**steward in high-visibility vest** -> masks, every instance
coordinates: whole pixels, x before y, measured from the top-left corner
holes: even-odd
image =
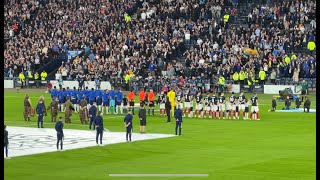
[[[316,45],[314,41],[309,41],[307,45],[308,50],[313,51],[315,50]]]
[[[127,23],[131,21],[131,17],[127,14],[125,12],[124,17],[124,19],[126,23]]]
[[[24,72],[20,72],[19,77],[20,82],[22,83],[21,88],[25,87],[24,86],[25,80],[26,79],[24,74],[22,73]]]
[[[245,75],[245,73],[241,70],[239,74],[240,84],[243,85],[244,85]]]
[[[126,90],[129,90],[129,82],[131,78],[128,72],[127,74],[126,74],[124,79],[125,79],[126,86]]]
[[[35,72],[34,76],[34,80],[38,80],[39,79],[39,75],[38,72]]]
[[[239,79],[239,75],[237,71],[233,74],[233,79],[235,84],[238,84]]]
[[[218,80],[219,92],[221,90],[222,93],[224,91],[225,83],[225,78],[222,76],[220,76]]]
[[[265,81],[266,75],[265,71],[261,68],[259,73],[260,85],[264,85]]]
[[[227,23],[229,19],[230,15],[229,14],[225,14],[223,17],[224,21],[224,23]]]
[[[41,81],[42,81],[46,80],[47,74],[45,71],[43,71],[40,76],[41,76]]]
[[[28,79],[33,79],[33,76],[31,71],[28,71]]]
[[[291,59],[290,58],[290,57],[286,55],[285,59],[284,59],[286,64],[290,64]]]
[[[225,85],[225,78],[222,76],[220,76],[219,80],[219,84],[223,86]]]
[[[293,53],[291,56],[292,61],[293,60],[296,60],[297,58],[297,56]]]
[[[245,77],[244,75],[246,81],[247,80],[248,80],[249,75],[248,72],[245,72]]]

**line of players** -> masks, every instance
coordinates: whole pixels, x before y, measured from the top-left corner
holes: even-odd
[[[70,90],[68,86],[66,89],[64,88],[61,90],[57,89],[54,87],[50,92],[52,99],[57,99],[58,103],[59,111],[64,112],[65,108],[64,109],[64,104],[66,100],[70,98],[71,102],[74,106],[74,112],[80,112],[80,105],[81,101],[84,97],[88,103],[87,102],[87,107],[88,111],[95,101],[97,106],[98,110],[102,112],[102,114],[109,114],[113,112],[115,114],[122,113],[127,110],[128,104],[128,100],[121,90],[122,89],[114,90],[114,87],[110,90],[95,90],[92,88],[91,90],[87,88],[83,90],[74,88]]]
[[[184,118],[188,113],[188,117],[207,118],[207,112],[209,118],[221,119],[239,119],[241,112],[244,120],[248,119],[251,120],[260,120],[259,117],[258,98],[256,93],[249,101],[242,92],[237,96],[233,93],[226,99],[223,92],[217,96],[215,92],[211,96],[208,92],[204,98],[199,90],[195,97],[190,92],[188,88],[184,94],[180,88],[176,93],[175,103],[176,107],[180,105],[181,109],[184,109]],[[159,96],[158,102],[160,103],[160,115],[164,115],[165,111],[165,103],[167,100],[165,93],[161,92]],[[249,106],[251,103],[251,108],[250,119],[249,116]],[[193,108],[195,103],[195,109]]]
[[[232,92],[231,96],[226,99],[223,92],[217,96],[215,92],[211,97],[209,93],[204,97],[203,97],[200,91],[194,96],[188,88],[184,93],[180,88],[175,94],[175,104],[176,108],[179,103],[182,110],[184,108],[184,116],[188,114],[189,117],[207,118],[207,112],[209,117],[210,118],[221,119],[239,119],[241,112],[244,120],[248,119],[259,120],[258,98],[256,93],[249,101],[242,92],[238,97]],[[63,112],[66,99],[70,98],[75,108],[75,112],[80,112],[80,103],[83,97],[85,97],[88,103],[86,108],[88,109],[96,102],[98,110],[102,112],[102,114],[110,114],[112,109],[114,114],[118,114],[120,108],[121,115],[125,111],[130,110],[134,113],[134,93],[131,91],[128,95],[128,99],[120,89],[114,91],[114,87],[110,90],[101,90],[87,89],[83,90],[74,88],[73,90],[68,87],[65,89],[59,90],[55,87],[51,91],[51,98],[57,98],[59,102],[59,108],[61,112]],[[139,100],[149,106],[148,114],[150,114],[150,108],[152,109],[152,113],[154,116],[154,110],[155,102],[154,98],[155,96],[152,90],[146,93],[143,89],[139,94]],[[165,103],[168,99],[166,94],[162,91],[158,96],[158,102],[160,105],[160,115],[165,115]],[[249,104],[251,104],[251,108],[250,119],[249,117]],[[195,100],[195,109],[193,109]]]

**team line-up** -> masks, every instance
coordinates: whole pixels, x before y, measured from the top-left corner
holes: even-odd
[[[159,99],[155,100],[156,96],[153,90],[146,91],[146,89],[141,90],[138,95],[140,102],[140,108],[142,104],[149,105],[148,113],[150,116],[150,110],[154,116],[154,112],[155,103],[160,104],[160,115],[166,115],[168,111],[165,110],[169,108],[165,103],[170,104],[172,115],[174,115],[174,111],[180,104],[180,108],[184,110],[183,116],[203,118],[228,119],[240,119],[240,115],[242,115],[242,119],[259,120],[258,98],[256,93],[249,100],[242,91],[237,97],[233,91],[229,97],[225,97],[224,93],[208,93],[202,96],[201,92],[192,92],[188,89],[184,90],[178,88],[176,89],[171,89],[167,92],[162,91],[157,95]],[[103,114],[122,114],[127,111],[132,111],[133,116],[135,104],[134,100],[136,95],[131,90],[128,94],[128,96],[124,95],[121,89],[116,90],[112,87],[111,90],[101,90],[87,89],[83,90],[74,88],[73,90],[68,88],[60,90],[55,87],[50,92],[52,99],[57,101],[59,110],[63,112],[67,109],[65,104],[68,101],[74,105],[74,112],[88,111],[91,106],[95,103],[98,109]],[[249,105],[251,105],[250,118],[249,115]]]

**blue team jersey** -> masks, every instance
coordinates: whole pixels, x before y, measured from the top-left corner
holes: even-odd
[[[96,90],[95,93],[95,97],[97,98],[101,98],[102,96],[102,92],[100,90]]]
[[[66,96],[71,96],[71,90],[70,89],[66,89],[65,92]]]
[[[105,101],[105,103],[109,101],[109,92],[102,92],[102,99],[104,103]]]
[[[89,99],[90,101],[94,101],[95,99],[95,92],[96,91],[93,90],[89,91]]]
[[[114,100],[115,92],[114,90],[110,90],[109,93],[109,98],[113,100]]]
[[[77,96],[78,103],[80,103],[84,95],[83,91],[81,90],[82,91],[78,91]]]
[[[123,93],[119,91],[118,90],[116,97],[118,98],[115,98],[119,101],[121,101],[123,98]]]
[[[57,94],[59,101],[62,101],[63,97],[63,92],[61,90],[57,92]]]
[[[50,93],[51,94],[51,98],[56,98],[58,94],[57,90],[56,89],[52,89]]]

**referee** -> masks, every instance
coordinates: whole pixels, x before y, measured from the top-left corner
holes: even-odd
[[[59,141],[60,143],[60,149],[63,150],[63,139],[64,135],[63,130],[63,121],[62,123],[63,118],[61,117],[59,117],[59,121],[57,123],[56,122],[55,129],[57,133],[57,142],[56,146],[58,151],[59,149]]]
[[[8,137],[8,131],[6,129],[6,125],[4,125],[4,147],[6,155],[5,159],[10,159],[8,156],[8,146],[9,142]]]
[[[124,124],[126,128],[126,141],[128,142],[130,141],[131,143],[131,138],[133,126],[132,125],[133,115],[132,117],[130,110],[126,116],[125,116],[124,120]],[[143,104],[144,106],[144,103]]]
[[[145,133],[146,119],[146,111],[145,106],[143,103],[140,109],[139,108],[139,113],[138,113],[140,121],[140,131],[141,135],[143,133]]]

